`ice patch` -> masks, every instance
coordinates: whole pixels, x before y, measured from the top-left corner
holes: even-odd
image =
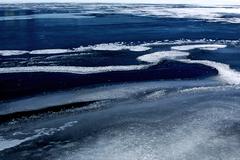
[[[77,121],[71,121],[73,122],[68,122],[61,126],[57,128],[46,128],[38,129],[34,130],[35,135],[31,136],[32,137],[27,137],[23,139],[4,139],[1,135],[0,138],[0,151],[2,151],[6,149],[12,148],[22,144],[22,143],[36,139],[42,136],[49,136],[55,134],[57,132],[63,131],[67,128],[71,127],[75,124],[79,122]]]
[[[103,72],[120,71],[124,71],[139,70],[144,69],[149,67],[151,65],[130,65],[128,66],[112,66],[94,67],[88,67],[70,66],[36,66],[22,67],[18,67],[0,68],[0,73],[19,73],[36,72],[46,72],[65,73],[84,74],[103,73]]]
[[[165,59],[177,59],[175,58],[185,57],[189,55],[189,53],[188,52],[174,51],[160,51],[162,52],[157,52],[149,54],[144,55],[137,58],[140,62],[141,61],[152,63],[156,63],[161,61]]]
[[[143,5],[140,7],[128,7],[116,10],[114,11],[123,14],[128,14],[144,16],[169,17],[167,18],[185,18],[189,19],[206,20],[212,22],[219,22],[236,23],[240,23],[240,19],[238,16],[234,17],[224,17],[224,15],[240,15],[240,11],[239,6],[229,7],[220,6],[216,7],[205,7],[201,6],[201,7],[196,6],[180,7],[170,7],[155,5]]]
[[[171,49],[181,51],[186,51],[196,49],[207,50],[211,51],[216,50],[221,48],[225,48],[226,46],[226,45],[210,44],[198,44],[194,45],[189,45],[175,46],[171,47]]]
[[[9,140],[7,140],[2,137],[0,137],[0,151],[4,151],[3,150],[17,146],[26,141],[25,139],[21,140],[17,139]]]
[[[86,47],[81,46],[77,48],[75,48],[75,51],[87,51],[91,50],[102,51],[113,51],[128,50],[138,52],[146,51],[151,49],[152,48],[141,45],[127,45],[123,43],[116,42],[116,43],[97,44],[97,45],[90,46],[86,46]]]
[[[221,122],[230,121],[238,117],[239,112],[239,108],[233,110],[227,108],[215,107],[210,103],[200,104],[201,107],[193,112],[189,112],[183,116],[181,111],[169,116],[165,119],[159,116],[155,119],[150,121],[148,118],[134,124],[122,123],[121,127],[110,129],[97,136],[97,138],[92,141],[87,142],[74,151],[66,152],[66,154],[58,159],[65,160],[76,160],[80,159],[91,160],[95,159],[98,160],[155,160],[161,158],[161,160],[190,160],[194,159],[198,160],[205,159],[229,159],[234,160],[240,156],[239,151],[239,144],[237,136],[222,135],[219,130],[221,128],[227,129],[231,124],[221,125],[216,125]],[[200,106],[193,104],[191,105],[195,109]],[[223,104],[212,103],[215,105],[219,105],[223,106]],[[209,105],[212,106],[208,108],[204,105]],[[156,109],[154,112],[158,112]]]
[[[158,90],[160,91],[156,91],[152,93],[147,95],[145,98],[148,100],[154,100],[164,96],[165,94],[166,96],[166,90]]]

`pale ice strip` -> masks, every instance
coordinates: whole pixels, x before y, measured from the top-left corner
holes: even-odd
[[[25,54],[31,54],[35,55],[48,54],[59,54],[70,53],[74,52],[74,50],[68,49],[42,49],[38,50],[27,51],[23,50],[0,50],[0,55],[3,56],[13,56]]]
[[[216,91],[224,91],[228,89],[240,89],[240,86],[225,85],[223,86],[206,86],[196,87],[184,89],[179,90],[178,92],[181,93],[192,93],[190,94],[195,93],[203,92]]]
[[[21,139],[23,140],[15,139],[11,139],[7,140],[2,137],[0,137],[0,151],[4,151],[3,150],[17,146],[24,142],[28,140],[29,139]]]
[[[147,95],[145,98],[145,99],[150,100],[154,100],[164,96],[165,94],[166,96],[166,90],[158,90],[160,91],[156,91],[152,93]]]
[[[77,19],[88,18],[92,18],[95,16],[85,16],[77,15],[66,13],[56,13],[58,14],[54,13],[56,14],[39,14],[27,15],[11,16],[0,16],[0,21],[4,21],[19,20],[23,20],[40,19],[70,19],[72,18]]]
[[[161,61],[165,59],[174,59],[182,57],[185,57],[189,55],[189,53],[188,52],[174,51],[163,51],[159,52],[156,52],[149,54],[144,55],[137,58],[140,62],[141,61],[152,63],[156,63]]]
[[[76,56],[85,56],[94,54],[92,53],[69,53],[71,54],[67,54],[61,55],[63,54],[59,55],[54,55],[46,57],[47,60],[55,59],[56,58],[70,58]]]
[[[187,51],[195,49],[208,50],[212,51],[213,50],[221,49],[222,48],[226,48],[226,45],[214,44],[197,44],[193,45],[187,45],[175,46],[171,47],[171,49],[181,51]]]
[[[44,49],[40,50],[34,50],[29,53],[31,54],[59,54],[73,52],[72,50],[68,49]]]
[[[36,72],[46,72],[65,73],[84,74],[103,73],[103,72],[120,71],[124,71],[139,70],[144,69],[149,67],[151,65],[130,65],[128,66],[112,66],[94,67],[88,67],[70,66],[36,66],[22,67],[18,67],[0,68],[0,73],[19,73]]]
[[[178,46],[173,46],[176,47],[183,46],[200,45],[208,45],[203,48],[205,49],[209,49],[207,50],[214,49],[217,47],[220,48],[224,48],[228,46],[227,45],[235,46],[239,46],[240,41],[238,40],[222,40],[204,39],[195,40],[185,39],[181,39],[179,40],[173,40],[175,41],[167,40],[161,41],[147,42],[140,45],[148,47],[156,46],[169,45],[180,45]],[[216,47],[213,47],[214,44]],[[174,49],[173,47],[172,49]]]
[[[234,85],[239,85],[240,83],[240,72],[237,71],[233,69],[231,69],[229,65],[217,62],[206,60],[192,60],[186,59],[184,60],[179,60],[179,61],[187,63],[197,63],[212,67],[216,69],[217,69],[219,75],[218,76],[221,80],[229,84]]]
[[[0,55],[3,56],[13,56],[25,54],[30,52],[29,51],[19,50],[0,50]]]
[[[57,132],[63,131],[68,128],[75,126],[73,125],[79,122],[77,121],[71,121],[73,122],[68,122],[61,126],[57,128],[43,128],[34,130],[35,135],[31,136],[32,137],[27,137],[23,139],[4,139],[1,135],[0,138],[0,151],[2,151],[6,149],[12,148],[22,144],[22,143],[36,139],[42,136],[49,136],[55,134]]]

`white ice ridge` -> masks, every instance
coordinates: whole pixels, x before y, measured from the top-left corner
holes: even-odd
[[[88,74],[99,73],[115,71],[124,71],[139,70],[144,69],[149,67],[151,65],[129,65],[127,66],[112,66],[94,67],[89,67],[71,66],[36,66],[22,67],[18,67],[0,68],[0,73],[18,73],[37,72],[46,72],[65,73],[84,74]]]
[[[160,52],[156,52],[149,54],[144,55],[137,58],[138,60],[151,63],[156,63],[161,61],[165,59],[174,59],[188,56],[189,54],[188,52],[174,51],[162,51]]]
[[[212,67],[216,69],[217,69],[219,76],[218,74],[219,79],[220,79],[226,83],[233,85],[239,85],[240,83],[240,72],[239,72],[235,70],[231,69],[229,65],[217,62],[206,60],[196,60],[182,59],[184,60],[179,60],[179,61],[187,63],[197,63]]]
[[[38,138],[42,136],[47,136],[55,134],[57,132],[63,131],[67,128],[71,127],[75,124],[79,122],[77,121],[70,121],[72,122],[68,122],[57,128],[46,128],[38,129],[34,130],[35,135],[31,136],[32,137],[27,137],[23,139],[4,139],[1,135],[0,138],[0,151],[4,151],[3,150],[15,147],[25,142],[33,140]]]
[[[137,45],[128,45],[123,43],[117,42],[115,43],[106,43],[94,45],[87,46],[85,47],[81,46],[77,48],[75,48],[75,51],[87,51],[91,50],[106,51],[111,51],[128,50],[138,52],[150,50],[152,48],[142,45],[143,44]]]
[[[135,52],[139,52],[146,51],[151,49],[151,47],[149,47],[144,44],[134,45],[136,44],[126,44],[118,42],[114,43],[106,43],[93,45],[85,46],[81,46],[77,48],[69,49],[42,49],[29,51],[21,50],[0,50],[0,56],[13,56],[25,54],[32,54],[36,55],[47,54],[62,54],[76,52],[82,52],[94,50],[97,51],[114,51],[127,50]]]
[[[207,50],[211,50],[209,51],[214,50],[220,49],[222,48],[226,48],[226,45],[218,44],[195,44],[193,45],[187,45],[175,46],[171,47],[171,49],[181,51],[186,51],[196,49]]]

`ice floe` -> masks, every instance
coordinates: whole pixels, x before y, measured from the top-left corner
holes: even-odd
[[[155,63],[156,63],[162,60],[167,59],[173,59],[181,57],[185,57],[189,55],[189,53],[188,52],[174,51],[163,51],[159,52],[156,52],[149,54],[144,55],[137,58],[138,60],[146,62]]]
[[[171,49],[176,50],[182,51],[186,51],[195,49],[208,50],[210,51],[219,49],[227,47],[225,46],[227,45],[215,44],[197,44],[193,45],[189,45],[175,46],[171,47]]]

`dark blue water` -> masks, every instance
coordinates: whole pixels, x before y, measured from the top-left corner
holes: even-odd
[[[116,14],[112,15],[108,15],[97,16],[93,18],[76,18],[62,19],[59,17],[56,19],[37,19],[10,21],[5,21],[1,22],[1,44],[0,49],[14,49],[29,50],[51,48],[71,48],[83,45],[116,42],[142,42],[156,40],[166,40],[190,39],[192,40],[205,38],[208,39],[227,39],[234,40],[239,39],[240,33],[238,32],[240,28],[238,24],[224,24],[206,22],[201,20],[197,21],[190,19],[183,21],[177,18],[140,17],[132,15],[120,15]]]
[[[133,5],[111,4],[26,4],[14,5],[2,4],[0,10],[0,159],[6,160],[15,159],[56,159],[117,160],[156,159],[169,160],[212,159],[216,160],[221,159],[236,160],[240,155],[239,131],[240,127],[239,107],[240,61],[240,16],[237,10],[239,6],[218,7],[205,7],[181,5]]]

